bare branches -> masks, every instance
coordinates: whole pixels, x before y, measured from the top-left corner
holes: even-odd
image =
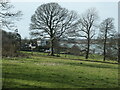
[[[115,20],[113,18],[107,18],[107,19],[103,20],[103,22],[100,25],[99,27],[101,33],[100,34],[102,34],[102,37],[101,38],[103,37],[104,38],[105,33],[107,33],[107,36],[108,38],[113,34],[115,33],[115,30],[114,29],[115,29],[113,21]],[[104,35],[103,35],[104,34]],[[99,35],[100,36],[100,35]]]
[[[61,7],[56,3],[46,3],[48,4],[44,4],[37,8],[37,10],[36,10],[34,15],[31,18],[31,22],[32,22],[30,27],[31,31],[33,29],[38,29],[39,26],[39,30],[43,30],[42,29],[46,31],[47,34],[48,32],[48,34],[53,36],[54,37],[61,37],[64,32],[65,34],[65,31],[73,27],[73,24],[76,22],[74,22],[76,18],[76,16],[73,11],[70,12],[66,9]]]
[[[89,9],[85,12],[87,13],[82,14],[82,15],[79,20],[78,23],[78,28],[76,32],[79,32],[80,33],[79,36],[80,37],[86,38],[87,40],[87,48],[86,51],[87,49],[86,54],[86,60],[89,56],[89,52],[90,44],[90,40],[94,37],[95,33],[94,29],[95,27],[94,28],[95,24],[95,23],[98,17],[97,14],[96,10],[92,8],[93,9]]]
[[[114,34],[114,25],[113,20],[115,19],[111,18],[108,18],[104,20],[100,25],[100,31],[99,38],[104,40],[102,41],[104,45],[103,47],[103,51],[104,51],[103,53],[104,57],[103,59],[105,62],[106,56],[107,51],[106,53],[107,44],[106,46],[107,42],[107,38],[114,36],[115,32]]]
[[[55,38],[59,38],[68,30],[72,29],[74,26],[77,20],[76,20],[77,18],[74,12],[73,11],[69,12],[67,9],[63,8],[56,3],[46,3],[48,4],[44,4],[40,6],[39,6],[35,12],[35,14],[31,17],[31,21],[30,28],[32,30],[36,30],[36,29],[40,31],[42,31],[50,36],[51,44],[51,48],[53,48],[53,41]],[[30,31],[33,32],[35,31]]]
[[[14,25],[14,20],[20,20],[20,18],[22,15],[21,11],[14,12],[10,12],[10,9],[15,7],[12,6],[14,5],[10,5],[9,2],[0,2],[0,22],[1,20],[0,25],[1,27],[0,28],[2,28],[6,27],[11,30],[14,28],[16,28],[15,23]]]

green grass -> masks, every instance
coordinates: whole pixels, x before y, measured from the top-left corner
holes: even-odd
[[[103,56],[102,55],[94,54],[89,54],[89,58],[87,59],[85,59],[85,56],[78,56],[66,54],[60,54],[60,57],[56,57],[59,58],[64,59],[62,58],[67,59],[76,59],[88,61],[94,61],[103,62],[114,63],[118,63],[118,61],[114,60],[105,59],[107,60],[105,61],[103,61]],[[33,51],[33,55],[39,56],[37,55],[42,56],[47,56],[48,58],[48,55],[48,53],[38,52],[34,52]],[[30,55],[32,54],[31,52],[20,51],[23,53],[26,53]],[[53,56],[49,56],[50,57],[51,57]],[[55,55],[56,55],[56,54],[55,53]],[[55,58],[55,57],[54,56],[54,58]]]
[[[3,61],[3,67],[2,65],[3,73],[3,88],[114,88],[118,87],[118,65],[116,64],[100,63],[96,62],[80,61],[65,59],[55,57],[45,56],[39,56],[40,53],[37,55],[34,55],[29,58],[5,58],[1,61]]]

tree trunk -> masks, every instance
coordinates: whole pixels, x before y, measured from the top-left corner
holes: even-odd
[[[88,37],[87,42],[88,40],[87,46],[86,57],[84,58],[88,59],[89,57],[89,53],[90,43],[90,39]]]
[[[104,62],[106,59],[106,43],[107,35],[107,31],[106,29],[105,33],[104,46],[104,52],[103,57],[104,55],[103,60]]]
[[[50,55],[53,56],[54,56],[54,50],[53,43],[54,45],[53,40],[54,42],[53,38],[50,42],[50,49],[51,47]]]
[[[106,57],[106,40],[105,38],[104,45],[104,54],[103,61],[105,61]]]

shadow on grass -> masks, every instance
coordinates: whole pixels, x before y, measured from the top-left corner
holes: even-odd
[[[88,64],[83,62],[78,62],[80,63],[63,63],[67,65],[80,66],[88,67],[101,68],[106,68],[110,69],[108,68],[113,69],[118,69],[118,67],[108,66],[110,65],[99,64],[95,63],[97,64],[93,63],[95,64],[89,63]]]
[[[54,75],[56,74],[51,75],[53,74],[48,75],[40,73],[32,74],[28,73],[30,74],[25,73],[27,74],[23,73],[22,74],[14,73],[10,73],[8,74],[7,72],[8,75],[3,76],[7,81],[3,81],[3,88],[6,88],[7,86],[11,88],[13,84],[14,87],[18,87],[19,84],[19,87],[24,87],[22,88],[26,87],[29,88],[27,87],[32,88],[47,88],[47,85],[39,85],[41,84],[37,85],[29,85],[29,81],[30,83],[32,80],[33,84],[35,82],[44,82],[52,84],[51,85],[51,86],[55,86],[56,88],[59,87],[63,88],[65,84],[67,88],[68,87],[80,87],[80,84],[76,83],[73,83],[74,79],[73,82],[71,79],[73,78],[69,77],[65,78],[58,76]],[[15,81],[13,80],[19,80],[28,81],[28,84],[24,84],[24,81],[22,85],[20,81],[20,83]],[[12,80],[14,81],[10,82],[7,80],[12,79],[14,79]],[[69,82],[66,80],[71,80]],[[84,86],[83,84],[82,87]],[[50,87],[49,85],[48,87]]]
[[[75,78],[70,75],[68,77],[66,74],[66,76],[62,74],[63,75],[60,75],[57,73],[58,74],[54,73],[48,73],[50,74],[42,73],[29,73],[31,72],[27,73],[28,72],[22,73],[24,72],[20,73],[15,72],[13,73],[7,73],[7,76],[6,74],[5,76],[6,73],[3,73],[3,77],[7,80],[3,80],[3,88],[15,87],[16,89],[16,87],[19,88],[80,88],[78,87],[87,88],[91,88],[95,87],[99,88],[102,87],[100,88],[104,87],[107,87],[111,86],[109,85],[106,86],[105,83],[106,82],[101,81],[97,81],[98,83],[98,85],[93,84],[94,80],[90,79],[92,80],[89,79],[88,81],[85,77],[79,78]],[[10,78],[13,81],[9,81]],[[28,83],[24,83],[25,80]],[[19,81],[14,81],[17,80]],[[104,83],[99,83],[102,82]],[[35,84],[30,84],[33,83]]]
[[[29,68],[31,69],[25,67],[24,69],[20,68],[19,69],[21,70],[17,71],[18,69],[15,68],[16,66],[12,69],[12,72],[7,72],[3,71],[3,78],[5,78],[5,82],[3,79],[3,84],[4,88],[9,87],[11,88],[12,86],[24,88],[24,87],[27,88],[25,87],[29,88],[27,87],[34,88],[48,88],[54,86],[60,88],[58,87],[62,88],[65,87],[66,84],[66,87],[70,88],[75,87],[81,87],[85,88],[90,87],[97,87],[93,84],[94,85],[90,84],[95,81],[91,79],[88,80],[84,77],[79,78],[77,77],[72,77],[71,72],[62,73],[58,72],[59,73],[53,72],[41,71],[41,73],[38,69],[38,71],[33,71],[37,69],[35,69]],[[101,65],[97,65],[93,64],[95,65],[85,63],[79,64],[81,63],[72,63],[66,62],[63,64],[69,65],[78,66],[82,65],[80,66],[84,66],[99,68],[111,68],[109,67],[108,66],[106,67]],[[28,83],[31,83],[31,81],[36,82],[42,82],[49,83],[52,85],[50,86],[45,85],[47,84],[41,85],[40,84],[38,85],[32,84],[32,85]],[[9,81],[9,79],[17,80],[21,80],[22,81],[23,79],[23,85],[21,82]],[[100,86],[98,85],[100,84],[96,85],[99,87],[108,87],[110,85],[105,86],[104,83],[103,84],[101,83]],[[28,84],[24,83],[24,80],[27,81]],[[114,69],[116,68],[110,67]],[[27,71],[26,71],[27,69],[29,70]],[[26,70],[24,71],[25,68]],[[101,82],[102,82],[104,81],[100,81]],[[98,84],[99,82],[98,80]]]
[[[16,90],[15,88],[43,88],[39,86],[40,87],[36,87],[36,85],[24,84],[24,81],[23,83],[17,82],[12,80],[11,82],[4,81],[3,84],[2,88],[3,90],[7,88],[8,88],[11,90],[15,89]],[[8,79],[14,79],[12,78],[5,78]],[[12,89],[10,89],[11,87]]]

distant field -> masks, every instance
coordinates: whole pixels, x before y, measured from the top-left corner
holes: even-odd
[[[118,64],[99,63],[97,62],[80,61],[74,60],[65,59],[49,56],[39,56],[39,53],[36,54],[38,55],[32,55],[28,58],[9,58],[3,59],[3,67],[2,65],[3,73],[3,88],[114,88],[118,87]]]

